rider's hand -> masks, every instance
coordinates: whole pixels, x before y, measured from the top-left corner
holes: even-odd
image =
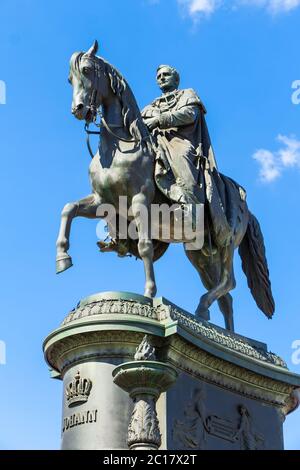
[[[158,127],[159,125],[159,119],[156,117],[152,117],[154,118],[150,118],[145,121],[145,123],[150,131],[151,131]]]

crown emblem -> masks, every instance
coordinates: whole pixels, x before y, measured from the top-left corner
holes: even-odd
[[[87,402],[89,397],[92,386],[92,381],[89,379],[80,377],[80,372],[78,371],[73,380],[67,385],[65,390],[67,399],[68,406],[70,407]]]

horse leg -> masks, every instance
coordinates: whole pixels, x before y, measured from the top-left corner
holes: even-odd
[[[204,286],[208,291],[219,282],[220,274],[220,270],[219,268],[220,264],[217,260],[218,255],[214,255],[212,258],[205,256],[201,250],[190,250],[186,249],[186,245],[184,245],[186,255],[190,261],[197,271]],[[200,301],[198,306],[195,312],[196,317],[200,318],[209,322],[210,318],[210,314],[208,309],[203,310]]]
[[[220,251],[220,277],[217,285],[202,296],[200,302],[199,307],[199,311],[205,312],[211,306],[214,301],[224,297],[230,290],[234,289],[236,284],[233,269],[233,260],[234,248],[233,243]],[[233,320],[232,303],[230,297],[225,300],[221,300],[222,312],[225,317],[226,328],[233,331]]]
[[[233,299],[230,293],[227,293],[218,299],[218,304],[221,311],[224,317],[225,323],[225,328],[230,331],[234,332],[233,308]]]
[[[205,297],[214,290],[214,287],[219,285],[221,281],[221,268],[222,264],[219,252],[211,258],[203,255],[202,251],[196,251],[186,250],[186,255],[190,261],[197,270],[204,286],[209,292],[201,297],[200,302],[195,313],[196,317],[206,320],[210,320],[209,307],[212,304],[213,300],[209,303],[204,303]],[[218,298],[219,307],[224,317],[226,328],[231,331],[234,331],[233,317],[232,298],[229,293],[225,293]],[[235,281],[234,280],[233,272],[231,269],[231,280],[233,280],[232,288],[234,288]]]
[[[139,240],[138,241],[138,252],[144,264],[145,280],[145,285],[144,296],[152,298],[156,295],[157,289],[155,279],[153,261],[153,256],[154,252],[153,245],[150,235],[150,224],[149,205],[145,194],[139,193],[132,198],[132,211],[135,221],[137,227]]]
[[[63,209],[61,215],[61,219],[59,233],[56,244],[57,251],[56,254],[56,274],[60,273],[66,270],[72,266],[72,258],[68,255],[70,233],[72,220],[76,217],[80,216],[90,218],[96,218],[96,212],[99,205],[99,202],[94,194],[92,194],[78,201],[66,204]]]
[[[224,317],[225,324],[225,328],[231,331],[234,331],[233,312],[233,300],[231,295],[228,293],[218,298],[218,304],[221,311]],[[209,264],[208,269],[200,271],[199,272],[204,287],[208,290],[212,289],[219,281],[219,269],[213,269],[209,270]],[[201,305],[201,299],[199,305],[195,313],[197,317],[203,318],[203,314],[205,318],[209,320],[209,310],[203,311]]]

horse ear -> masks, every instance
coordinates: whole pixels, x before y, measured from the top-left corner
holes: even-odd
[[[96,39],[91,47],[86,53],[88,55],[94,56],[97,53],[98,49],[98,42]]]

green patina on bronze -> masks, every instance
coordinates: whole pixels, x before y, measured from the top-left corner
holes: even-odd
[[[171,233],[170,239],[152,239],[148,226],[140,215],[139,209],[142,204],[151,215],[151,205],[165,203],[170,206],[175,202],[192,208],[193,215],[197,204],[204,206],[204,243],[201,249],[190,250],[186,238],[180,240],[184,245],[187,257],[196,269],[207,291],[200,299],[196,312],[198,318],[209,320],[209,308],[216,300],[224,316],[227,330],[234,331],[232,298],[229,292],[235,287],[233,264],[234,250],[238,248],[250,290],[258,306],[268,318],[272,317],[275,308],[270,282],[263,237],[258,221],[248,209],[245,190],[237,183],[218,171],[205,119],[206,110],[194,89],[179,90],[179,74],[174,68],[164,65],[157,69],[157,81],[163,93],[140,113],[132,91],[123,76],[109,63],[97,55],[98,45],[96,41],[87,52],[74,53],[71,59],[69,80],[73,87],[72,112],[76,118],[92,123],[100,108],[102,113],[101,141],[99,148],[90,165],[91,194],[80,200],[66,205],[62,211],[60,231],[57,242],[57,272],[61,272],[73,265],[68,253],[71,224],[75,217],[97,218],[97,209],[104,204],[112,204],[118,212],[119,196],[126,196],[133,215],[127,223],[134,221],[138,232],[138,240],[121,240],[118,236],[108,243],[99,242],[101,251],[116,251],[121,257],[130,253],[143,260],[146,280],[144,294],[148,298],[154,297],[157,291],[153,263],[164,254],[170,243],[177,242]],[[118,234],[118,220],[115,229]]]
[[[150,299],[133,293],[125,292],[103,292],[83,299],[67,316],[60,327],[52,332],[46,339],[44,343],[44,348],[47,360],[54,369],[54,364],[49,361],[49,351],[72,338],[72,342],[78,338],[78,344],[82,335],[86,337],[103,332],[132,332],[153,335],[157,337],[166,339],[178,334],[184,340],[207,353],[257,373],[262,373],[267,376],[281,380],[289,380],[296,385],[300,385],[299,376],[289,372],[285,363],[278,355],[268,352],[266,344],[225,330],[204,320],[199,321],[191,314],[163,298]]]

